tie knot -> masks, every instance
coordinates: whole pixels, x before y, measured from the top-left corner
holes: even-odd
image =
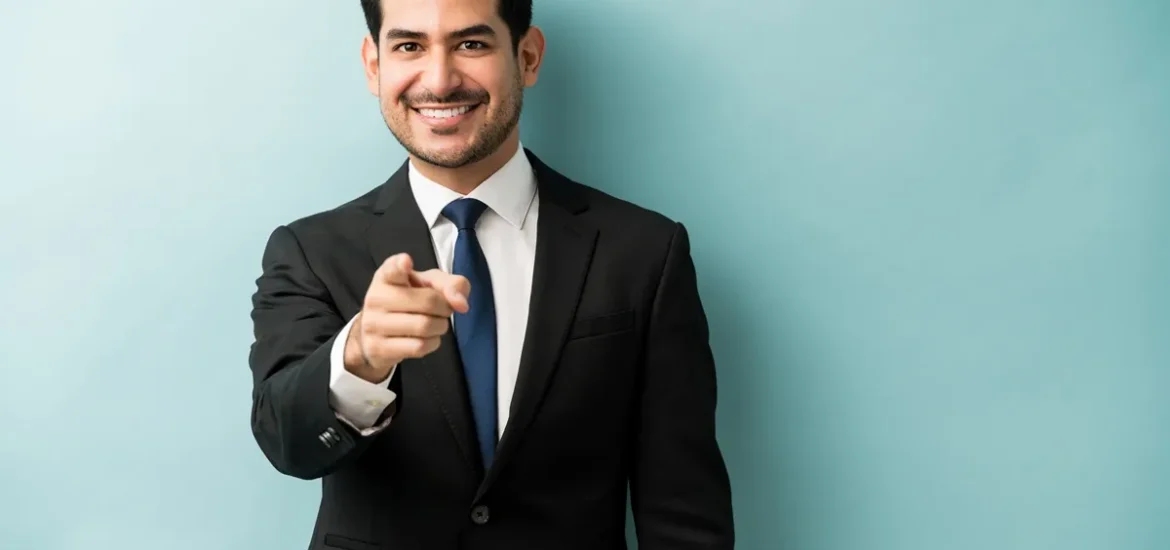
[[[443,216],[447,218],[461,231],[474,228],[479,218],[487,208],[486,204],[478,200],[469,198],[463,198],[450,202],[442,211]]]

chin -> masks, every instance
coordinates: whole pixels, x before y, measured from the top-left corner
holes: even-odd
[[[424,139],[414,142],[418,149],[432,155],[448,156],[458,156],[467,154],[475,148],[469,136],[426,136]]]
[[[445,145],[437,145],[429,143],[412,148],[412,153],[422,160],[434,165],[446,168],[458,168],[476,161],[475,148],[471,145],[466,143]]]

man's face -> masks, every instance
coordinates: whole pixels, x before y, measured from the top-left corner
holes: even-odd
[[[533,40],[525,40],[518,55],[513,53],[509,29],[498,13],[497,0],[382,0],[383,18],[379,45],[375,46],[368,37],[363,47],[363,56],[371,92],[378,96],[382,113],[392,133],[410,154],[428,163],[447,168],[456,168],[487,158],[516,131],[521,112],[523,88],[535,82],[540,50],[533,56]]]

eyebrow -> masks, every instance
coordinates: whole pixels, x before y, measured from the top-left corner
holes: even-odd
[[[447,35],[451,39],[463,39],[478,36],[496,37],[496,33],[493,28],[485,24],[478,24],[451,32]],[[385,37],[388,40],[422,40],[427,37],[426,33],[398,28],[391,28],[386,32]]]

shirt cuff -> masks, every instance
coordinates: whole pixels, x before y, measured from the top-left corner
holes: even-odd
[[[376,426],[374,425],[383,412],[396,398],[396,394],[388,388],[389,382],[396,370],[396,365],[384,381],[376,384],[366,381],[346,370],[344,366],[344,349],[354,321],[352,318],[339,333],[334,341],[330,356],[330,371],[329,402],[339,420],[343,421],[364,436],[376,433],[388,425],[389,419]]]

